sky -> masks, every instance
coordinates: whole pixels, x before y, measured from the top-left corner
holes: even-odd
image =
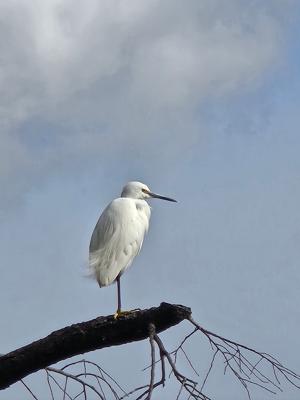
[[[0,3],[0,186],[0,239],[1,271],[0,290],[1,336],[0,353],[8,352],[70,324],[113,313],[116,307],[116,287],[100,288],[95,281],[86,278],[89,240],[101,211],[120,192],[127,181],[140,179],[154,191],[178,199],[178,205],[153,200],[151,226],[141,252],[121,281],[124,308],[149,308],[164,301],[191,306],[195,319],[208,329],[274,355],[299,373],[298,336],[299,329],[300,189],[299,125],[300,88],[299,27],[300,5],[297,1],[189,0],[143,0],[93,0],[72,2],[68,0],[14,0]],[[142,369],[149,361],[149,345],[145,342],[87,354],[85,358],[99,362],[128,389],[148,379]],[[216,399],[248,398],[230,374],[222,378],[223,367],[220,361],[207,387],[207,394]],[[51,399],[44,375],[36,374],[25,380],[42,399]],[[31,398],[20,383],[0,393],[0,399]],[[186,323],[161,336],[170,348],[189,329]],[[287,386],[276,398],[282,400],[299,399],[299,392]],[[199,369],[205,370],[210,361],[206,346],[196,359]],[[171,382],[164,392],[158,392],[153,398],[174,398]],[[255,389],[254,400],[274,398]],[[197,351],[201,340],[193,342],[192,353]]]

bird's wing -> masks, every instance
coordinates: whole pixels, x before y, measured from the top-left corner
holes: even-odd
[[[103,212],[98,221],[91,237],[89,260],[90,267],[100,286],[105,286],[111,284],[117,277],[121,273],[130,265],[133,259],[140,250],[145,234],[148,228],[148,219],[138,212],[133,202],[128,199],[120,198],[111,202]]]

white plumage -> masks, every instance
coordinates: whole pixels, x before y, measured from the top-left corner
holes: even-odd
[[[129,182],[124,187],[120,198],[115,199],[105,208],[98,221],[92,234],[89,251],[89,264],[93,274],[97,280],[100,287],[109,285],[116,281],[118,284],[118,305],[117,316],[121,311],[120,286],[120,277],[131,264],[134,258],[140,251],[145,235],[148,230],[151,210],[146,200],[152,197],[172,201],[176,201],[172,199],[152,193],[146,185],[139,182]]]
[[[108,205],[99,219],[92,236],[90,246],[90,266],[93,270],[100,287],[109,285],[114,282],[119,274],[121,275],[128,268],[139,251],[142,245],[145,234],[148,230],[151,211],[149,205],[143,200],[135,200],[127,198],[119,198],[114,200]]]

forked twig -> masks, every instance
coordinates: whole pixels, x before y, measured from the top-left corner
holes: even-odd
[[[275,394],[277,390],[282,391],[281,384],[278,375],[283,375],[285,379],[295,387],[300,389],[300,375],[286,367],[274,357],[265,352],[261,352],[242,344],[226,338],[207,330],[201,326],[190,316],[188,319],[195,328],[190,336],[197,331],[205,335],[213,349],[214,353],[209,369],[205,376],[201,389],[202,390],[207,381],[209,374],[210,374],[217,355],[219,354],[223,357],[225,366],[224,373],[229,369],[246,390],[249,399],[251,399],[249,385],[257,386],[268,392]],[[263,369],[265,365],[272,368],[273,376],[269,377]],[[258,359],[251,361],[252,355]]]

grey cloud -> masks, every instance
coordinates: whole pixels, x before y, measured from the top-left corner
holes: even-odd
[[[145,144],[155,146],[155,141],[166,140],[170,131],[181,147],[182,126],[192,142],[194,135],[200,135],[190,121],[194,108],[206,100],[246,89],[260,80],[268,67],[274,63],[282,51],[281,41],[286,23],[293,9],[293,2],[248,3],[236,0],[224,4],[217,1],[191,1],[188,8],[184,2],[133,1],[129,3],[106,1],[75,2],[57,0],[40,2],[31,1],[3,3],[0,7],[3,22],[1,32],[1,59],[0,78],[2,95],[0,102],[1,132],[1,184],[7,180],[21,183],[25,175],[28,182],[48,174],[62,160],[93,157],[95,149],[104,156],[113,148],[114,153],[125,145],[125,150],[133,146],[140,151]],[[51,137],[54,145],[36,146],[42,135]],[[37,129],[35,120],[41,121]]]

